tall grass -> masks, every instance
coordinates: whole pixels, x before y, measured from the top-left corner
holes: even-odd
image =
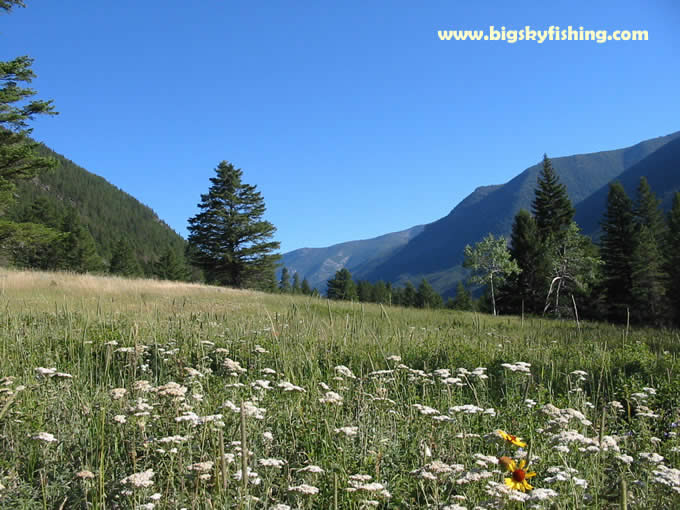
[[[450,311],[425,311],[264,294],[195,285],[71,275],[6,271],[0,274],[0,492],[0,508],[322,508],[514,507],[611,508],[624,498],[631,507],[673,508],[680,505],[680,446],[676,434],[679,392],[677,331],[630,329],[603,324],[497,317]],[[528,460],[534,491],[505,490],[504,478],[512,477],[496,459],[503,456]],[[497,428],[521,437],[529,444],[522,449],[500,439]],[[241,440],[246,437],[248,455],[242,455]]]

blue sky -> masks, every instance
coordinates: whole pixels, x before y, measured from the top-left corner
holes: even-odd
[[[502,183],[541,159],[544,152],[553,157],[618,148],[680,130],[680,65],[680,8],[674,0],[644,1],[497,2],[405,1],[336,2],[121,0],[115,2],[27,0],[27,8],[0,17],[0,61],[24,54],[34,56],[38,97],[54,99],[59,116],[34,122],[34,137],[141,200],[182,235],[220,160],[228,160],[244,170],[244,181],[256,185],[265,198],[268,218],[277,228],[283,251],[372,237],[441,218],[478,186]],[[487,29],[491,25],[517,30],[527,25],[544,31],[551,25],[599,30],[649,30],[648,42],[506,42],[439,41],[438,29]]]

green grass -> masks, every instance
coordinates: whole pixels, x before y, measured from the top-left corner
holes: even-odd
[[[186,285],[37,273],[6,272],[0,275],[0,392],[0,508],[151,508],[244,508],[368,508],[374,500],[379,508],[437,508],[457,504],[470,508],[616,508],[623,493],[630,508],[674,508],[680,506],[680,442],[676,436],[680,393],[677,331],[625,328],[603,324],[581,323],[485,316],[451,311],[421,311]],[[529,470],[538,473],[522,504],[520,491],[501,491],[506,474],[494,459],[503,456],[529,458]],[[241,468],[241,402],[265,410],[262,417],[244,416],[249,469],[260,475],[245,487],[235,476]],[[134,489],[122,479],[151,469],[153,485]],[[521,437],[529,444],[522,449],[500,440],[497,428]],[[370,475],[389,495],[372,486],[349,478],[358,474]],[[308,496],[288,489],[305,483],[317,487],[318,494]],[[54,368],[73,377],[39,376],[37,367]],[[506,368],[517,362],[530,363],[530,375]],[[319,401],[331,391],[343,396],[339,405]],[[285,461],[281,469],[259,465],[262,458]],[[279,389],[282,380],[306,389],[304,393]],[[40,431],[55,435],[53,443],[34,438]],[[237,361],[245,371],[235,374],[225,360]],[[323,468],[321,475],[300,470],[311,464]],[[356,427],[353,438],[335,430],[344,427]],[[349,368],[355,379],[337,372],[339,364]],[[115,387],[127,390],[119,399],[112,398]],[[546,501],[540,489],[551,489],[555,493]],[[85,469],[95,478],[77,477]],[[583,379],[572,371],[586,371]]]

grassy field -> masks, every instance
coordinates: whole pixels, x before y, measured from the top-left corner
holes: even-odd
[[[484,316],[450,311],[424,311],[263,294],[194,285],[44,273],[0,272],[0,508],[151,508],[164,509],[273,508],[449,508],[680,508],[679,373],[677,331],[637,329],[599,324]],[[503,440],[499,429],[522,439]]]

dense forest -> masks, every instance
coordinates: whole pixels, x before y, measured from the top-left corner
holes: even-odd
[[[55,162],[53,168],[29,180],[18,181],[13,201],[6,210],[4,218],[21,226],[24,233],[16,242],[6,241],[3,252],[4,261],[19,267],[31,267],[43,269],[64,269],[76,271],[108,272],[130,276],[166,277],[171,276],[175,279],[201,278],[199,273],[184,263],[185,241],[156,215],[154,211],[101,177],[91,173],[41,144],[36,147],[36,153]]]

